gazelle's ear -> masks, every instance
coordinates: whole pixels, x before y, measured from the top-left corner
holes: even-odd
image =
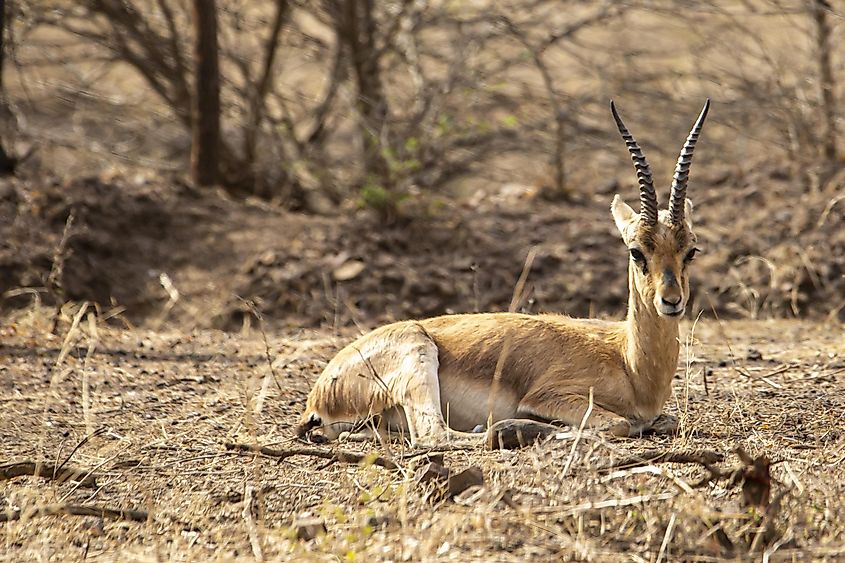
[[[693,223],[693,205],[690,199],[686,198],[685,201],[685,219],[687,223],[688,228],[692,231]]]
[[[617,193],[612,201],[611,210],[616,225],[626,244],[629,242],[629,237],[625,234],[629,231],[629,227],[638,219],[638,215],[629,205],[622,201]]]

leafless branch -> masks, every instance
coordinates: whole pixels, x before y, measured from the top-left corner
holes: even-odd
[[[31,461],[21,461],[0,465],[0,479],[5,480],[23,476],[37,476],[61,482],[71,481],[78,481],[81,487],[96,488],[96,476],[88,471],[71,467],[64,464],[60,466],[46,462],[38,463]]]
[[[265,455],[281,460],[296,456],[309,456],[337,462],[353,464],[370,463],[392,470],[400,468],[396,463],[383,457],[356,453],[343,450],[337,450],[314,448],[296,448],[280,450],[263,446],[234,443],[225,443],[226,450]]]

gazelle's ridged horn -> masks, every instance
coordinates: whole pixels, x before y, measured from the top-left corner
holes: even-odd
[[[710,106],[710,99],[708,98],[691,131],[688,136],[679,156],[673,178],[669,207],[670,223],[677,225],[682,225],[684,220],[686,192],[687,188],[690,168],[694,149]]]
[[[656,193],[654,188],[651,170],[646,158],[633,136],[625,126],[616,109],[614,102],[611,99],[610,106],[613,117],[626,144],[636,169],[640,193],[640,213],[641,221],[647,225],[652,226],[656,224],[658,215]]]

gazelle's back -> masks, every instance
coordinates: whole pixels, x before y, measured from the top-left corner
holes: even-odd
[[[532,315],[512,313],[485,313],[444,316],[418,321],[438,346],[441,380],[453,371],[460,371],[462,375],[489,386],[498,368],[500,381],[518,394],[525,394],[540,375],[551,370],[557,371],[559,375],[577,377],[577,371],[585,369],[593,371],[597,363],[603,364],[617,360],[622,367],[622,358],[613,342],[621,340],[623,332],[621,323],[596,320],[573,319],[562,315]]]

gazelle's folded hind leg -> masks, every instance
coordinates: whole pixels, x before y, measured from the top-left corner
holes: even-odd
[[[345,432],[341,432],[338,436],[338,440],[342,442],[382,442],[387,438],[389,433],[385,420],[383,416],[378,416],[359,423],[355,428]]]
[[[404,413],[411,441],[415,445],[435,445],[454,440],[470,438],[475,441],[481,441],[483,436],[454,431],[448,428],[441,411],[438,350],[436,344],[418,324],[416,330],[405,335],[409,340],[413,337],[413,343],[395,374],[388,378],[397,405]]]
[[[369,419],[361,422],[349,431],[341,432],[338,436],[338,441],[357,442],[383,442],[389,439],[410,439],[404,411],[396,407],[392,407]]]
[[[328,439],[336,439],[343,432],[345,438],[373,438],[372,429],[367,437],[366,428],[359,423],[378,416],[386,427],[385,431],[404,433],[414,443],[439,444],[462,434],[449,430],[440,407],[439,352],[436,344],[422,326],[415,322],[402,322],[379,329],[349,345],[339,352],[325,368],[309,394],[306,406],[296,430],[297,436],[304,439],[315,429],[320,428]],[[363,437],[356,432],[356,427],[365,430]],[[479,435],[469,435],[478,440]]]
[[[440,388],[438,374],[439,363],[437,347],[428,334],[419,326],[419,330],[412,333],[416,342],[411,346],[391,382],[391,386],[397,405],[403,412],[412,444],[416,444],[421,441],[430,442],[442,442],[448,437],[448,429],[442,414],[440,404]]]

